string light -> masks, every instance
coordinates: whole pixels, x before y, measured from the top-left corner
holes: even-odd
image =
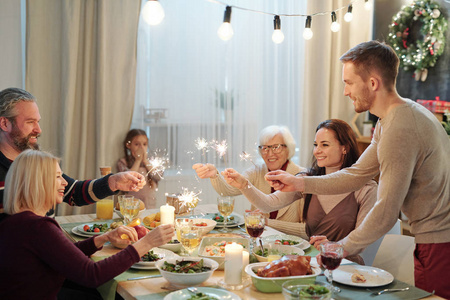
[[[142,10],[142,15],[144,20],[150,25],[157,25],[161,23],[165,16],[164,10],[159,1],[155,0],[148,0],[146,4],[144,6]]]
[[[371,4],[370,0],[365,0],[364,6],[365,10],[369,11],[370,10],[372,9],[372,2]]]
[[[331,14],[331,16],[332,22],[330,27],[332,32],[338,32],[340,29],[340,25],[337,21],[336,14],[334,11]]]
[[[344,16],[344,20],[347,22],[351,22],[353,18],[352,9],[352,5],[351,3],[348,7],[347,13]]]
[[[219,27],[218,31],[218,35],[222,40],[227,41],[232,38],[234,34],[233,27],[232,29],[231,22],[231,6],[226,6],[225,12],[224,13],[224,17],[222,25]]]
[[[311,29],[312,16],[307,16],[305,24],[305,28],[303,32],[303,37],[305,40],[309,40],[313,37],[313,33]]]
[[[279,44],[283,42],[284,40],[284,35],[282,31],[281,30],[281,21],[279,16],[277,14],[274,18],[274,31],[272,35],[272,41],[277,44]]]

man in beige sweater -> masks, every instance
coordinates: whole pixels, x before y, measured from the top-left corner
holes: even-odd
[[[352,100],[356,112],[368,111],[379,117],[371,144],[353,166],[327,176],[315,177],[297,177],[278,171],[267,173],[266,178],[275,189],[283,191],[298,191],[315,194],[329,194],[342,193],[358,189],[377,174],[380,174],[377,202],[360,226],[342,240],[346,255],[353,255],[385,234],[395,223],[401,210],[408,217],[412,233],[415,237],[416,249],[414,253],[415,271],[415,285],[430,292],[434,291],[441,297],[450,298],[450,290],[448,286],[450,275],[450,140],[442,126],[433,114],[417,103],[399,96],[395,88],[399,61],[391,47],[376,41],[370,41],[358,45],[343,55],[340,59],[343,63],[344,94]]]

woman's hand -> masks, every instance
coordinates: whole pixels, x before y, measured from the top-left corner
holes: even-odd
[[[316,249],[320,251],[320,245],[324,243],[328,242],[328,240],[326,236],[311,236],[310,239],[310,244],[314,246]]]
[[[225,181],[230,185],[234,187],[239,189],[243,189],[247,187],[248,185],[248,180],[243,176],[233,169],[231,168],[227,168],[221,173],[224,177]]]
[[[206,164],[196,163],[198,164],[194,164],[192,167],[196,172],[198,177],[202,179],[216,177],[218,172],[217,171],[216,167],[212,164]]]
[[[304,192],[304,180],[302,176],[295,176],[281,170],[276,170],[278,171],[273,171],[269,172],[265,175],[265,179],[269,184],[272,187],[276,190],[279,190],[283,192],[288,192],[297,191]]]
[[[164,225],[160,225],[156,227],[156,228],[152,230],[142,238],[135,243],[133,245],[137,251],[140,257],[147,253],[151,249],[163,245],[169,242],[173,237],[175,232],[173,224],[166,224]]]
[[[135,242],[139,239],[136,231],[134,228],[122,225],[113,230],[101,235],[97,236],[94,240],[95,246],[98,248],[102,247],[105,243],[109,241],[114,246],[118,248],[124,248],[133,242]],[[122,239],[121,236],[125,234],[129,237],[126,239]]]

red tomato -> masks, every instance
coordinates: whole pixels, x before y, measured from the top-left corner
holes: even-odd
[[[281,244],[281,240],[276,240],[275,243],[276,244],[278,245]]]
[[[221,218],[218,216],[214,218],[217,220],[219,220]]]
[[[90,230],[90,229],[89,225],[84,225],[83,230],[86,231]]]
[[[284,240],[283,245],[290,245],[289,241],[285,241]]]
[[[98,228],[96,228],[95,227],[94,232],[100,232],[100,229]]]

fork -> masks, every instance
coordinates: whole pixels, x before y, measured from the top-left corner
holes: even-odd
[[[376,295],[374,296],[380,295],[386,292],[392,292],[405,291],[409,290],[409,287],[405,287],[407,288],[395,289],[385,289],[377,292],[373,292],[372,295]]]
[[[198,289],[194,287],[188,287],[187,290],[192,293],[195,294],[199,293]]]

